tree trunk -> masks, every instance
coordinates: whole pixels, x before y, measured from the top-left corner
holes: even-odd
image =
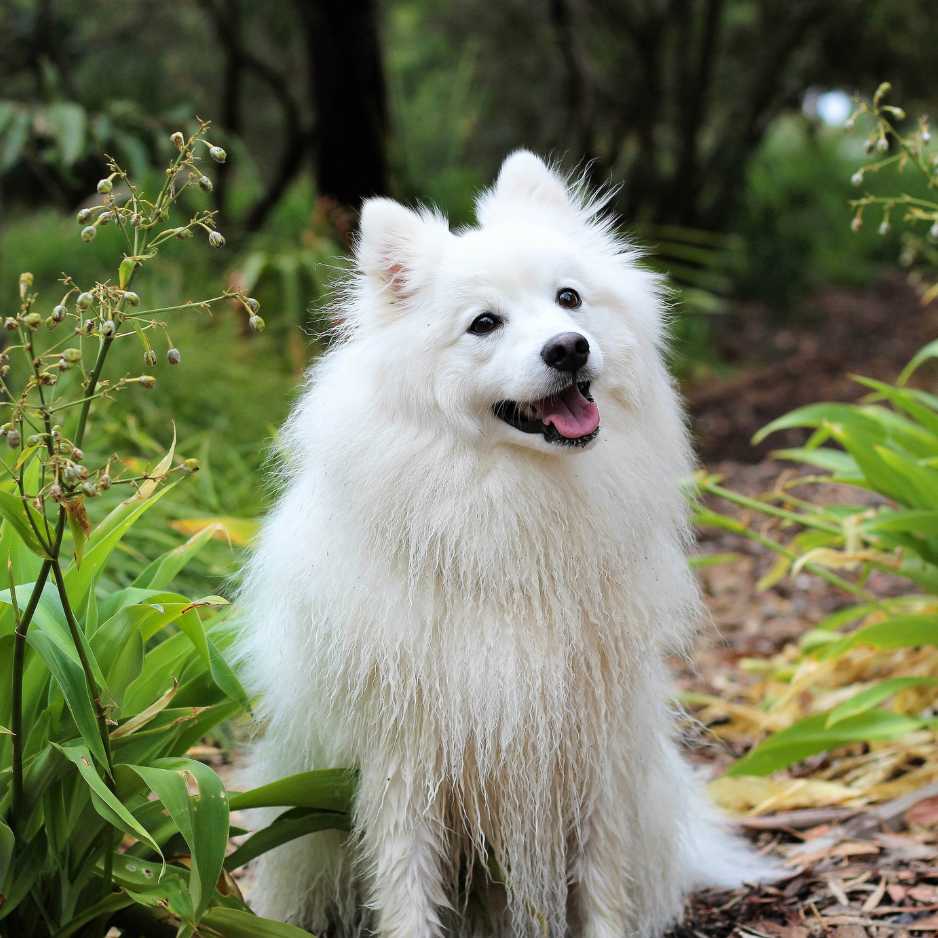
[[[320,195],[357,210],[363,198],[387,193],[387,159],[388,111],[379,33],[377,0],[296,0],[305,30],[309,64],[309,86],[315,107],[317,131],[314,148],[316,178]]]

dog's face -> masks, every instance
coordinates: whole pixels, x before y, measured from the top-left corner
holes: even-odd
[[[479,226],[454,235],[440,216],[411,211],[389,200],[371,200],[364,207],[358,257],[375,320],[360,327],[376,329],[394,363],[395,379],[403,384],[405,405],[428,405],[427,394],[454,426],[472,435],[546,452],[567,452],[589,446],[601,432],[602,406],[620,406],[636,397],[644,380],[642,354],[656,356],[659,329],[656,280],[641,270],[557,175],[534,155],[522,152],[507,159],[496,186],[478,201]]]

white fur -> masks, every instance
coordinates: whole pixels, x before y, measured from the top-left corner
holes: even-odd
[[[240,650],[267,729],[252,758],[260,779],[321,767],[360,766],[355,835],[317,834],[277,849],[260,861],[254,903],[259,912],[343,936],[373,928],[381,938],[433,938],[442,934],[608,938],[658,935],[679,916],[686,891],[707,884],[729,886],[766,875],[769,865],[726,831],[677,748],[665,656],[689,650],[700,602],[685,556],[690,536],[681,484],[693,467],[680,407],[662,359],[662,286],[600,216],[601,204],[523,150],[508,157],[495,187],[478,200],[479,227],[452,234],[439,215],[373,199],[364,206],[356,275],[340,307],[346,323],[343,339],[316,366],[282,437],[286,484],[248,569],[241,599],[249,619]],[[597,441],[581,451],[512,429],[492,414],[495,401],[542,398],[555,378],[538,355],[547,338],[572,329],[589,337],[591,386],[603,420]],[[487,309],[506,317],[504,327],[485,337],[467,334],[468,323]],[[562,286],[574,286],[584,297],[579,310],[560,309],[554,298]]]

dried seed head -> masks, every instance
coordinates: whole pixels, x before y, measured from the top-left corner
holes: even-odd
[[[100,180],[97,184],[97,191],[101,194],[107,194],[111,192],[113,188],[113,185],[110,177],[107,177]]]
[[[199,177],[198,182],[199,187],[205,191],[212,192],[214,187],[212,182],[210,178],[204,175]]]
[[[173,347],[167,350],[167,360],[170,365],[178,365],[181,360],[181,354],[178,348]]]
[[[226,151],[222,148],[218,146],[212,146],[209,150],[210,157],[216,162],[221,164],[226,162],[227,156]]]
[[[259,333],[264,331],[266,325],[264,319],[258,315],[252,314],[249,318],[249,325],[251,329]]]
[[[209,232],[208,240],[210,245],[211,246],[216,248],[224,246],[225,242],[225,237],[218,231],[214,230]]]
[[[92,213],[91,209],[86,207],[79,210],[76,217],[79,224],[83,224],[90,218]]]
[[[21,435],[19,429],[13,428],[6,433],[6,439],[9,447],[15,449],[19,448],[21,441]]]
[[[81,293],[80,293],[76,299],[76,306],[80,309],[87,309],[92,305],[94,297],[90,291],[86,291]]]
[[[92,241],[96,236],[96,228],[93,226],[87,226],[82,229],[80,237],[83,241],[88,242]]]
[[[156,383],[156,377],[149,375],[141,375],[137,380],[140,385],[147,389],[152,389]]]
[[[111,479],[108,473],[105,472],[99,477],[98,482],[98,488],[103,491],[108,490],[111,486]]]
[[[185,140],[184,136],[181,131],[176,131],[171,134],[170,139],[173,144],[178,148],[176,149],[182,150],[185,144]]]
[[[147,348],[144,353],[144,361],[145,365],[152,367],[157,365],[158,359],[155,349]]]
[[[56,484],[51,485],[48,491],[48,496],[55,501],[60,501],[63,496],[63,491],[60,485]]]
[[[54,306],[51,316],[51,319],[56,323],[60,323],[65,319],[67,312],[66,307],[61,304]]]

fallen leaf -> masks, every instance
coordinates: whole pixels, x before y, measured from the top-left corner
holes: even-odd
[[[932,797],[921,800],[911,807],[905,814],[905,820],[909,826],[938,827],[938,797]]]

